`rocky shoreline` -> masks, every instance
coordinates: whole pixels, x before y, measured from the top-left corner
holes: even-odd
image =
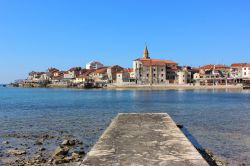
[[[97,89],[116,90],[243,90],[243,89],[242,85],[228,85],[206,86],[186,85],[141,85],[122,85],[112,84],[108,84],[104,86],[90,86],[86,87],[82,86],[72,86],[66,85],[50,84],[46,85],[34,84],[24,84],[20,86],[18,86],[10,84],[9,87],[29,88],[60,88],[79,89]]]
[[[20,134],[14,134],[6,135],[6,140],[1,142],[1,146],[6,150],[0,150],[0,165],[17,166],[35,166],[33,165],[42,166],[46,166],[62,164],[67,163],[71,163],[80,162],[85,155],[87,151],[83,142],[77,139],[70,135],[64,137],[63,141],[57,145],[58,146],[51,150],[50,144],[47,143],[56,137],[51,134],[42,134],[39,136]],[[25,143],[21,143],[20,146],[15,146],[11,140],[15,140],[12,138],[21,139],[33,139],[32,144]],[[8,137],[10,141],[6,141]],[[61,140],[58,137],[57,140]]]
[[[89,150],[83,142],[71,135],[67,135],[63,136],[63,140],[62,138],[56,138],[58,145],[51,146],[55,148],[50,148],[52,139],[56,139],[54,135],[50,133],[46,133],[39,135],[35,135],[19,134],[13,133],[15,134],[10,134],[5,136],[6,140],[1,142],[1,145],[5,147],[5,151],[0,151],[0,164],[11,166],[47,166],[69,164],[76,164],[80,162]],[[197,149],[207,162],[212,166],[226,166],[229,164],[221,160],[217,157],[210,151],[206,149],[197,148]],[[21,143],[21,146],[14,146],[10,138],[25,139],[33,139],[32,144],[25,143]],[[37,150],[30,150],[34,148]],[[244,166],[243,162],[241,166]]]

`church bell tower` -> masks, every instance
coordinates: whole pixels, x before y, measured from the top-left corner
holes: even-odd
[[[149,54],[147,47],[148,46],[145,46],[143,54],[143,58],[146,59],[150,59]]]

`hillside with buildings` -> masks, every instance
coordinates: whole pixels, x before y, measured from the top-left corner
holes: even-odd
[[[107,66],[98,61],[92,61],[85,65],[87,67],[73,67],[65,71],[60,70],[52,67],[44,71],[33,71],[29,73],[27,79],[19,80],[12,84],[13,86],[26,87],[78,87],[82,88],[93,87],[103,87],[110,85],[125,87],[129,85],[137,86],[142,85],[161,85],[165,86],[170,85],[179,85],[202,86],[230,85],[249,84],[250,78],[250,63],[234,63],[229,66],[222,64],[210,64],[198,67],[184,66],[179,66],[178,63],[171,60],[155,59],[149,56],[148,48],[146,46],[142,56],[132,61],[132,68],[125,68],[119,65]]]

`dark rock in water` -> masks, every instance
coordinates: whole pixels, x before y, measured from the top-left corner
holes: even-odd
[[[86,154],[84,150],[77,150],[79,151],[74,151],[74,153],[76,153],[80,155],[85,155]]]
[[[73,152],[71,156],[74,161],[75,159],[75,161],[81,158],[82,156],[78,153]]]
[[[76,140],[69,140],[65,139],[62,143],[62,145],[71,146],[75,145],[76,144]]]
[[[65,156],[67,157],[62,156],[58,156],[54,158],[53,163],[55,164],[59,164],[68,163],[72,161],[72,157],[70,156]]]
[[[38,155],[33,158],[37,158],[36,159],[41,157],[41,155]]]
[[[177,124],[177,127],[181,129],[184,127],[182,124]]]
[[[45,134],[43,135],[42,136],[43,141],[44,140],[49,139],[53,139],[55,137],[53,135]]]
[[[56,161],[55,159],[53,163],[56,164],[61,164],[65,163],[63,159],[57,159]]]
[[[69,149],[65,147],[64,148],[60,147],[57,147],[54,152],[53,155],[53,157],[61,155],[65,156],[63,155],[67,155],[67,154],[69,150]]]
[[[43,145],[43,142],[40,140],[36,140],[38,141],[35,141],[34,145]]]
[[[9,144],[9,142],[7,141],[3,141],[2,144]]]
[[[69,162],[72,161],[73,158],[70,156],[68,156],[64,158],[65,162]]]
[[[45,151],[47,149],[43,147],[38,150],[40,151]]]
[[[76,144],[76,140],[69,140],[69,145],[72,146]]]
[[[68,145],[69,144],[69,140],[64,140],[62,143],[62,145]]]
[[[7,151],[8,154],[15,155],[21,155],[26,154],[26,151],[22,150],[15,149],[11,149]]]

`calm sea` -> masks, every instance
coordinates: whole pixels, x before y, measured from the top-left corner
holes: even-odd
[[[188,129],[204,148],[210,149],[215,154],[228,161],[232,164],[237,164],[241,161],[250,165],[250,91],[200,90],[169,90],[165,91],[161,90],[157,91],[143,90],[87,90],[65,89],[33,89],[11,88],[0,88],[0,142],[7,139],[11,141],[13,146],[20,146],[20,142],[26,141],[27,144],[31,143],[39,134],[49,133],[55,137],[51,150],[62,140],[59,138],[63,134],[67,134],[72,135],[83,141],[85,148],[89,149],[107,126],[112,118],[120,112],[166,112],[178,123],[182,124]],[[4,151],[6,147],[0,145],[0,151]],[[49,146],[51,142],[46,143]]]

